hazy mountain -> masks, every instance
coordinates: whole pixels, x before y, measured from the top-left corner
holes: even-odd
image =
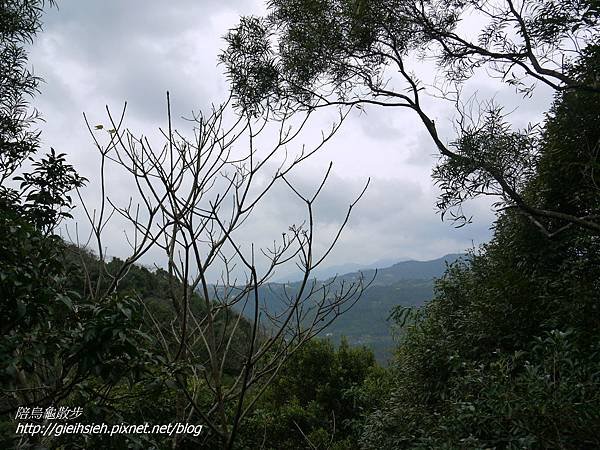
[[[457,254],[449,254],[437,259],[428,261],[402,261],[387,267],[377,269],[369,268],[354,271],[335,277],[335,283],[356,281],[362,275],[366,281],[375,277],[373,282],[353,308],[338,318],[323,334],[337,343],[344,335],[352,345],[365,345],[371,348],[380,362],[385,363],[390,356],[394,345],[388,317],[392,308],[398,305],[413,306],[421,306],[431,298],[433,293],[433,280],[442,276],[448,264],[465,255]],[[283,298],[284,288],[290,293],[299,288],[299,282],[286,283],[270,283],[260,290],[261,303],[271,312],[280,312],[284,307]],[[317,283],[333,281],[332,277]]]
[[[390,286],[405,280],[426,279],[430,280],[442,276],[446,268],[447,263],[453,262],[464,255],[460,254],[449,254],[437,259],[428,261],[416,261],[412,260],[399,262],[389,267],[381,268],[377,268],[377,273],[373,285],[380,286]],[[357,279],[361,272],[365,278],[370,279],[375,275],[375,269],[369,268],[365,270],[359,270],[339,276],[338,278],[348,280]]]
[[[330,278],[344,274],[378,268],[391,266],[396,260],[388,258],[379,260],[367,265],[358,263],[348,263],[318,268],[312,271],[311,276],[320,280],[326,280]],[[292,274],[279,277],[273,282],[282,283],[286,283],[298,280],[302,278],[302,273],[298,271]]]
[[[433,292],[433,280],[442,276],[446,270],[447,264],[451,263],[464,256],[460,254],[449,254],[437,259],[428,261],[403,261],[386,268],[378,269],[374,281],[354,307],[339,318],[327,329],[325,334],[337,342],[342,336],[346,336],[349,342],[354,345],[365,345],[371,348],[380,362],[385,363],[390,356],[394,346],[392,335],[391,325],[387,320],[393,307],[398,305],[411,306],[421,306],[431,299]],[[338,277],[342,280],[349,280],[358,279],[360,272],[355,272]],[[376,273],[372,270],[367,270],[362,272],[366,279],[369,279]]]

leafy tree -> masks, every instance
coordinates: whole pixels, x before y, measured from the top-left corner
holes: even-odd
[[[433,175],[443,189],[438,205],[442,213],[451,213],[455,220],[467,221],[461,207],[464,199],[483,194],[499,195],[498,208],[516,208],[550,235],[566,224],[581,226],[596,234],[600,232],[597,209],[592,215],[578,216],[560,208],[547,209],[527,201],[523,189],[529,182],[539,154],[539,137],[535,128],[511,130],[500,107],[491,101],[478,106],[482,114],[472,113],[474,105],[459,96],[464,84],[480,69],[486,70],[526,95],[531,95],[535,83],[542,83],[558,91],[599,92],[598,79],[577,77],[571,70],[584,56],[587,47],[596,43],[600,20],[600,8],[596,0],[526,0],[517,4],[511,0],[486,1],[360,0],[275,0],[268,3],[269,13],[266,18],[246,17],[227,36],[228,48],[221,54],[239,107],[257,114],[285,109],[312,109],[325,106],[355,106],[372,105],[413,110],[421,120],[440,153],[441,163]],[[427,93],[444,97],[459,107],[458,136],[448,145],[427,111]],[[431,91],[411,69],[410,64],[415,57],[435,58],[444,81],[440,91]],[[483,23],[474,39],[459,26],[469,16]]]
[[[376,364],[372,353],[365,348],[350,348],[344,339],[337,350],[329,341],[315,339],[304,347],[291,358],[275,381],[268,389],[242,431],[241,448],[278,448],[294,449],[317,448],[351,449],[357,447],[364,415],[374,408],[384,386],[384,371]]]
[[[397,354],[395,386],[386,405],[369,419],[363,433],[363,447],[369,448],[594,448],[598,446],[600,401],[599,356],[599,242],[596,236],[570,223],[551,238],[540,232],[538,225],[512,210],[507,210],[498,219],[493,240],[467,263],[454,265],[437,285],[436,296],[423,312],[415,317]],[[569,90],[558,95],[542,133],[540,158],[536,173],[524,190],[527,200],[546,208],[558,208],[583,217],[598,208],[597,183],[588,169],[596,164],[600,136],[597,126],[600,111],[597,93]],[[571,75],[583,85],[589,78],[597,77],[599,50],[593,46]]]
[[[13,416],[18,407],[41,407],[60,404],[77,390],[86,389],[85,382],[97,378],[105,387],[116,384],[125,375],[132,380],[139,378],[151,357],[144,349],[149,347],[149,338],[141,329],[141,305],[135,298],[113,295],[98,304],[69,287],[73,278],[81,269],[65,259],[66,246],[58,236],[45,234],[15,211],[1,209],[0,214],[0,232],[3,238],[0,244],[1,263],[0,270],[0,311],[4,319],[2,323],[2,340],[0,344],[0,384],[2,388],[0,406],[3,417],[3,445],[8,448],[14,445],[14,423],[6,420],[5,413]],[[94,392],[99,395],[100,387]]]
[[[28,101],[35,93],[40,81],[27,67],[27,54],[23,44],[32,41],[35,35],[41,28],[41,18],[45,1],[8,0],[3,2],[0,12],[0,76],[2,81],[0,85],[0,157],[0,183],[3,187],[8,178],[18,169],[27,157],[37,152],[39,145],[39,133],[30,128],[39,117],[37,112],[29,112]]]
[[[66,244],[52,232],[62,219],[68,217],[72,204],[69,191],[83,186],[85,181],[67,162],[65,156],[52,150],[44,157],[36,160],[39,147],[39,132],[33,129],[39,117],[37,111],[30,112],[28,102],[37,90],[40,80],[27,69],[27,54],[23,46],[32,40],[41,28],[41,17],[45,4],[54,5],[52,1],[9,0],[2,3],[0,14],[0,233],[0,312],[3,318],[0,348],[0,412],[2,416],[2,446],[7,448],[39,441],[40,437],[14,437],[15,425],[11,418],[18,407],[42,407],[62,402],[92,378],[102,380],[104,386],[115,384],[125,373],[134,379],[144,368],[146,353],[139,350],[146,345],[148,338],[139,328],[141,317],[140,303],[130,297],[112,295],[99,304],[69,286],[71,278],[82,269],[66,260]],[[31,172],[25,171],[24,162],[31,163]]]

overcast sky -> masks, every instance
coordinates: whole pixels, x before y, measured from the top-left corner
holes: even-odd
[[[228,90],[222,67],[217,65],[217,56],[223,45],[222,35],[237,22],[240,15],[260,14],[264,7],[262,1],[222,0],[183,0],[164,2],[153,0],[62,0],[45,15],[44,31],[39,35],[31,52],[31,60],[36,74],[46,79],[34,104],[47,119],[43,127],[43,144],[66,153],[82,175],[90,179],[87,196],[97,193],[97,156],[81,115],[84,111],[93,123],[106,123],[105,104],[117,111],[128,101],[127,125],[151,136],[159,126],[165,126],[165,91],[170,90],[174,115],[183,116],[224,100]],[[429,176],[435,160],[435,149],[414,115],[404,110],[369,109],[366,113],[351,115],[333,140],[294,177],[297,182],[308,189],[317,185],[330,160],[333,164],[332,176],[317,210],[323,230],[323,242],[341,219],[348,204],[370,176],[372,184],[356,209],[336,249],[329,258],[329,266],[349,263],[368,264],[380,260],[431,259],[452,252],[460,252],[489,240],[494,216],[485,200],[469,204],[467,211],[474,216],[472,225],[457,230],[451,222],[442,222],[434,207],[437,192]],[[287,198],[275,191],[256,213],[243,239],[261,241],[266,235],[275,234],[274,239],[291,223],[299,221],[295,209],[286,207]],[[494,96],[519,109],[512,116],[519,126],[541,114],[548,107],[549,95],[542,93],[524,103],[509,90],[484,77],[477,79],[470,89],[478,89],[482,97]],[[451,140],[452,109],[438,101],[430,101],[429,112]],[[110,254],[123,255],[126,251],[121,232],[115,227],[106,240]],[[127,199],[127,183],[109,174],[113,195]],[[310,123],[314,134],[329,126],[326,114],[320,123]],[[150,254],[144,262],[148,263],[157,256]],[[80,207],[75,217],[82,220]]]

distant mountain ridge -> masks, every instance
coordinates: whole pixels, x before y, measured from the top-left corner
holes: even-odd
[[[365,345],[373,350],[380,363],[385,363],[391,356],[394,345],[391,330],[391,325],[387,320],[392,309],[399,305],[421,307],[433,297],[434,278],[442,277],[448,265],[467,255],[461,254],[449,254],[436,259],[427,261],[408,260],[396,263],[388,267],[378,269],[373,282],[354,306],[342,315],[324,331],[324,336],[338,343],[344,335],[351,345]],[[271,313],[280,312],[282,307],[281,298],[285,289],[289,294],[299,287],[300,283],[296,281],[283,283],[268,283],[259,290],[261,302]],[[350,282],[358,280],[361,275],[368,281],[375,275],[375,269],[366,269],[322,279],[318,283],[326,283],[335,279],[335,283]]]
[[[371,279],[373,276],[376,269],[377,273],[373,285],[383,286],[392,285],[400,281],[408,280],[427,279],[439,278],[443,275],[446,269],[447,265],[466,255],[462,254],[449,254],[433,260],[423,261],[411,260],[398,262],[389,267],[384,268],[360,270],[342,275],[338,276],[339,279],[356,279],[362,273],[366,279]]]
[[[326,331],[325,335],[337,343],[344,335],[352,345],[364,345],[372,349],[380,363],[385,364],[392,354],[394,346],[392,335],[391,325],[388,319],[392,308],[399,305],[421,307],[433,297],[434,280],[443,276],[448,265],[453,263],[459,259],[466,259],[466,254],[449,254],[436,259],[427,261],[402,261],[385,268],[377,269],[377,273],[373,282],[353,308],[338,318]],[[367,279],[372,278],[375,271],[370,269],[337,276],[339,281],[349,281],[358,279],[361,273]]]
[[[326,280],[338,275],[347,274],[359,271],[365,271],[367,270],[390,266],[396,263],[397,259],[388,258],[375,261],[370,264],[350,263],[346,263],[314,269],[311,274],[311,278],[316,278],[320,280]],[[301,279],[303,274],[299,272],[293,275],[280,276],[272,282],[281,283],[287,283]]]

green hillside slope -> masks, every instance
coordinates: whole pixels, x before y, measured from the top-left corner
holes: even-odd
[[[391,325],[387,320],[392,309],[398,305],[409,306],[421,306],[433,296],[433,280],[443,275],[448,264],[453,262],[464,255],[456,254],[449,254],[437,259],[428,261],[404,261],[382,269],[371,269],[349,273],[318,282],[317,285],[332,282],[339,285],[356,281],[362,276],[367,280],[374,280],[353,307],[342,315],[321,334],[338,344],[344,335],[351,345],[365,345],[374,352],[378,362],[385,364],[392,354],[393,340]],[[299,282],[291,283],[271,283],[260,289],[260,296],[263,307],[272,313],[278,313],[284,310],[286,294],[291,295],[301,286]],[[251,311],[245,311],[247,316]]]

